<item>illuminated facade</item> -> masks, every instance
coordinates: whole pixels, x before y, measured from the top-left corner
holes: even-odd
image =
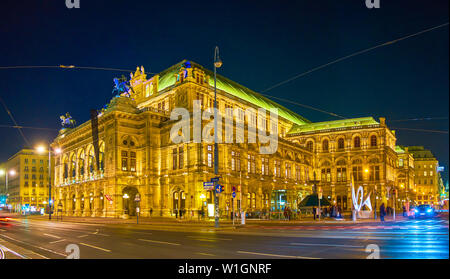
[[[214,84],[212,72],[195,63],[183,61],[149,78],[141,66],[131,76],[130,84],[134,88],[131,97],[114,97],[98,119],[99,143],[98,166],[93,145],[91,122],[86,122],[74,128],[63,129],[53,143],[54,148],[59,147],[64,151],[57,156],[55,170],[55,205],[61,202],[64,214],[76,216],[97,216],[118,217],[136,214],[136,208],[140,207],[140,216],[174,216],[178,209],[184,209],[187,216],[197,216],[200,210],[206,211],[213,202],[213,194],[203,189],[203,183],[214,177],[213,159],[213,144],[190,142],[175,144],[170,138],[170,130],[177,121],[170,119],[170,112],[175,108],[186,108],[192,116],[194,100],[198,100],[203,111],[213,106]],[[260,143],[247,143],[219,144],[219,183],[225,187],[225,192],[219,195],[221,216],[229,216],[233,207],[243,209],[252,216],[267,217],[270,213],[278,217],[286,205],[296,212],[297,205],[306,195],[311,194],[314,180],[319,180],[325,195],[348,211],[351,205],[350,184],[352,174],[356,179],[355,183],[363,185],[368,192],[377,186],[379,200],[386,200],[387,187],[398,186],[397,175],[398,155],[395,149],[396,140],[394,132],[387,127],[383,118],[378,122],[371,117],[318,123],[313,123],[276,103],[247,88],[223,77],[217,76],[218,109],[226,116],[225,108],[235,108],[235,115],[228,115],[236,122],[244,123],[247,138],[252,132],[250,126],[277,133],[279,138],[276,154],[264,155],[259,152]],[[258,108],[278,109],[278,119],[276,123],[266,115],[261,116],[262,121],[256,116]],[[236,199],[232,199],[232,187],[236,187]],[[139,205],[134,199],[138,192],[140,197]],[[243,113],[251,108],[255,113]],[[210,122],[203,119],[202,126]]]
[[[437,204],[439,200],[439,185],[438,168],[439,164],[438,161],[434,156],[431,151],[426,149],[422,146],[411,146],[407,149],[414,155],[415,175],[415,181],[417,192],[417,200],[418,204]]]
[[[375,205],[375,200],[378,196],[378,201],[382,201],[386,204],[392,204],[392,200],[389,201],[388,192],[396,186],[397,164],[397,155],[395,151],[396,138],[395,133],[386,126],[384,118],[380,118],[380,122],[375,121],[372,117],[331,121],[294,126],[288,133],[287,138],[292,141],[304,146],[310,151],[314,153],[314,159],[313,163],[318,184],[322,189],[323,195],[333,201],[344,210],[351,210],[351,189],[350,184],[353,178],[356,188],[363,185],[364,193],[371,193],[371,202]]]
[[[9,172],[7,194],[9,195],[7,203],[11,205],[13,210],[19,213],[23,207],[32,211],[37,210],[41,208],[45,208],[48,202],[49,187],[48,170],[48,155],[42,155],[31,149],[22,149],[1,165],[0,169]],[[2,188],[6,186],[4,177],[2,177]]]

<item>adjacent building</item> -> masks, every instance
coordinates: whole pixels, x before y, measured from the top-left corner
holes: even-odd
[[[417,196],[416,199],[419,204],[432,204],[437,205],[439,200],[439,189],[438,168],[439,164],[437,160],[430,150],[426,149],[422,146],[411,146],[407,149],[412,154],[414,158],[415,174],[415,184],[417,192]]]
[[[19,212],[23,210],[28,211],[38,211],[46,207],[49,199],[48,155],[40,154],[33,149],[22,149],[11,157],[4,163],[0,167],[4,176],[2,178],[2,188],[7,197],[7,203],[11,206],[14,211]],[[6,173],[8,176],[6,180]]]

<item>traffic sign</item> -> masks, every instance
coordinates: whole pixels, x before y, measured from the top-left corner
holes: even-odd
[[[218,182],[220,177],[213,177],[215,178],[211,178],[211,182]]]
[[[232,188],[233,193],[234,192],[236,191],[236,187],[234,185]]]
[[[205,190],[212,190],[214,187],[214,182],[203,182],[203,186]]]
[[[233,199],[234,198],[236,197],[236,193],[234,191],[232,194]]]
[[[221,193],[223,190],[223,186],[222,186],[218,184],[217,184],[215,188],[216,192],[217,193]]]
[[[113,199],[112,199],[110,195],[105,195],[107,194],[104,195],[107,200],[111,202],[112,202]]]

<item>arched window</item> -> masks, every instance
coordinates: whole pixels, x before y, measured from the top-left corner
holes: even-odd
[[[324,141],[323,139],[322,146],[322,151],[324,152],[328,152],[329,150],[329,143],[327,139],[325,139]]]
[[[344,138],[339,138],[338,141],[338,149],[340,149],[340,150],[345,148],[345,145]]]
[[[82,177],[84,176],[85,164],[85,155],[84,150],[79,154],[78,165],[78,174]]]
[[[354,148],[360,148],[361,146],[360,137],[358,136],[357,135],[354,139]]]
[[[312,141],[308,141],[307,144],[307,149],[312,152],[313,150],[313,142]]]
[[[377,137],[376,135],[372,135],[370,138],[370,146],[372,147],[376,147],[377,145]]]
[[[74,153],[71,157],[70,168],[70,176],[71,178],[75,178],[76,176],[76,156]]]
[[[104,172],[104,159],[105,145],[106,144],[102,143],[99,149],[99,168],[102,173]]]
[[[89,174],[93,174],[94,173],[95,157],[93,148],[90,148],[88,155],[87,153],[88,159],[88,168]]]
[[[150,87],[148,83],[145,88],[145,97],[149,97],[150,93]]]

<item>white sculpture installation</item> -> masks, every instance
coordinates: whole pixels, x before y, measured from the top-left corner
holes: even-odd
[[[357,192],[355,196],[355,190],[353,184],[352,187],[352,197],[354,208],[358,213],[365,204],[369,209],[369,211],[372,211],[372,208],[370,200],[370,194],[368,195],[364,201],[363,200],[363,187],[361,186],[359,187]]]

